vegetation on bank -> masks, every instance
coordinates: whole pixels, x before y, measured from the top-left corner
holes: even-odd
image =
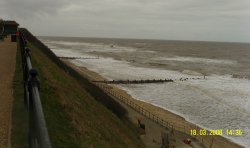
[[[50,138],[52,143],[52,147],[63,147],[67,148],[86,147],[144,147],[143,143],[141,142],[137,128],[133,125],[125,118],[120,118],[111,111],[105,106],[92,97],[85,89],[84,84],[80,85],[77,81],[52,61],[42,52],[29,42],[29,46],[31,53],[31,60],[34,68],[38,69],[38,77],[40,80],[40,94],[44,112],[48,130]],[[19,93],[23,92],[23,84],[13,91],[19,97],[24,95]],[[24,108],[25,112],[20,110],[20,115],[13,116],[13,118],[22,118],[19,116],[27,116],[27,112]],[[18,129],[13,127],[12,140],[14,135],[26,132],[16,132]],[[23,99],[19,99],[18,106],[23,104]],[[13,115],[16,109],[15,109],[17,105],[14,104],[13,109]],[[17,80],[22,81],[21,77],[19,75]],[[13,119],[13,125],[16,124],[16,119]],[[22,62],[17,60],[17,66]],[[19,142],[14,139],[12,143]],[[16,55],[21,58],[20,53]],[[18,75],[23,73],[19,71]]]

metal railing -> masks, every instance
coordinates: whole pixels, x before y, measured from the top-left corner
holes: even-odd
[[[23,71],[24,87],[24,92],[25,96],[24,100],[26,107],[27,105],[29,116],[29,147],[32,148],[51,148],[51,145],[48,133],[41,103],[39,91],[39,81],[37,78],[38,72],[34,69],[33,69],[30,58],[29,49],[30,48],[26,47],[27,43],[22,34],[21,32],[19,38],[20,47],[22,58]]]

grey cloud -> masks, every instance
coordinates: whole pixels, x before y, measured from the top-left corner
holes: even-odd
[[[4,16],[11,16],[19,21],[25,26],[31,29],[35,33],[39,35],[57,35],[80,36],[123,37],[149,38],[172,39],[210,40],[239,41],[246,41],[250,42],[250,30],[248,26],[250,25],[250,4],[249,0],[166,0],[79,0],[5,0],[0,2],[0,12]]]
[[[66,0],[3,0],[1,6],[2,7],[1,9],[10,16],[14,18],[22,18],[27,19],[35,17],[40,16],[51,14],[55,14],[59,11],[57,10],[68,4],[68,1]]]

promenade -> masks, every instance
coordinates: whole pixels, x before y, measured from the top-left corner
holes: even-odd
[[[12,84],[15,68],[16,56],[16,52],[17,46],[16,42],[12,42],[11,43],[10,38],[6,38],[4,41],[0,41],[0,148],[10,147],[10,136],[11,120],[12,100],[13,100],[12,93]]]

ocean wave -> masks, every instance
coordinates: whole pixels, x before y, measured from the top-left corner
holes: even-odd
[[[173,57],[162,57],[154,58],[154,60],[167,61],[165,60],[170,61],[186,62],[195,63],[199,63],[214,64],[237,64],[237,61],[224,59],[212,59],[206,58],[192,57],[188,57],[177,56]]]

